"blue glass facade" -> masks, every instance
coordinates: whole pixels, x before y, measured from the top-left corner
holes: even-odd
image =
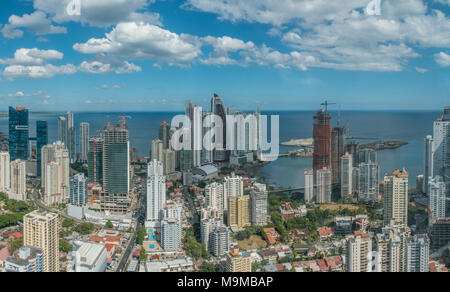
[[[28,160],[28,151],[29,129],[29,114],[28,110],[22,107],[14,108],[9,106],[9,150],[11,162],[17,159]]]
[[[36,143],[37,147],[36,151],[37,155],[37,176],[41,178],[41,159],[42,161],[41,153],[42,147],[46,146],[48,143],[48,125],[47,121],[37,121],[36,124]]]

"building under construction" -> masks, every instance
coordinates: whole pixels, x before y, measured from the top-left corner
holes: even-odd
[[[331,117],[325,110],[321,109],[317,113],[314,117],[314,128],[313,132],[314,146],[313,165],[314,175],[314,180],[316,179],[316,175],[317,171],[324,168],[331,169],[331,138],[332,134]]]

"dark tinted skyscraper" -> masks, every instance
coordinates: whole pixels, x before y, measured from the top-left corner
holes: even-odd
[[[98,183],[103,184],[103,153],[104,141],[103,137],[97,137],[99,136],[89,139],[88,158],[88,181],[94,183]]]
[[[223,150],[215,150],[213,154],[213,160],[216,161],[225,161],[227,157],[226,148],[226,139],[227,135],[226,130],[226,108],[224,103],[222,99],[216,94],[215,93],[211,101],[211,112],[216,115],[220,117],[222,119],[223,133]]]
[[[332,175],[332,184],[340,184],[341,180],[341,174],[340,161],[341,157],[345,154],[345,128],[343,127],[337,126],[332,129],[331,152]]]
[[[160,124],[159,133],[159,138],[163,143],[163,149],[169,149],[170,143],[170,124],[166,122],[168,121],[164,121]]]
[[[29,129],[29,114],[28,110],[23,107],[16,107],[18,108],[9,107],[9,146],[10,160],[13,161],[17,159],[28,160],[28,151]]]
[[[41,178],[41,158],[42,160],[41,153],[42,147],[43,147],[48,144],[48,126],[47,121],[37,121],[36,124],[36,143],[37,147],[36,151],[37,155],[37,176]]]
[[[122,118],[115,127],[110,123],[107,124],[104,130],[103,162],[103,186],[105,191],[110,194],[126,195],[130,189],[130,164],[129,141],[128,127],[125,118]]]

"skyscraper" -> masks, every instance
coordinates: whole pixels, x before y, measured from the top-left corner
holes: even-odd
[[[149,163],[148,168],[147,193],[147,205],[146,203],[147,210],[146,215],[147,221],[156,222],[160,222],[163,218],[163,209],[166,202],[166,181],[165,177],[162,163],[156,160],[154,160]]]
[[[266,186],[267,185],[256,183],[253,186],[250,191],[251,207],[251,221],[252,225],[263,225],[267,224],[268,212],[268,192]]]
[[[314,174],[313,169],[307,169],[304,171],[305,179],[305,202],[312,202],[312,201],[314,197],[314,189],[315,191],[314,184]]]
[[[64,144],[60,142],[57,142],[52,144],[44,146],[42,149],[42,184],[44,191],[44,200],[47,205],[51,205],[61,203],[66,199],[68,199],[70,190],[70,162],[68,150],[66,149]]]
[[[433,137],[429,135],[425,138],[424,143],[424,177],[422,191],[427,194],[429,190],[428,185],[429,181],[433,176]]]
[[[432,150],[433,154],[433,169],[432,176],[440,176],[445,178],[446,172],[446,168],[450,167],[450,161],[448,161],[449,148],[450,126],[450,107],[446,107],[444,111],[444,115],[440,116],[437,121],[434,122],[434,129]]]
[[[430,247],[430,240],[426,234],[420,234],[408,239],[407,244],[407,272],[429,272]]]
[[[345,154],[345,128],[340,126],[335,126],[332,131],[331,146],[331,162],[332,178],[332,182],[334,186],[341,184],[341,168],[340,161],[341,157]]]
[[[446,194],[447,192],[446,185],[443,180],[440,176],[433,177],[435,178],[430,178],[428,186],[428,190],[427,193],[429,197],[429,208],[431,211],[431,219],[444,218],[446,217]]]
[[[222,122],[222,127],[216,127],[217,130],[216,135],[223,135],[222,140],[223,144],[222,149],[215,149],[213,155],[213,161],[219,161],[217,162],[225,161],[227,157],[226,152],[226,141],[227,136],[226,123],[226,114],[227,110],[223,101],[217,94],[214,94],[211,103],[211,112],[215,115],[221,118]]]
[[[223,184],[222,184],[216,182],[209,184],[205,187],[205,194],[206,198],[207,206],[215,210],[219,213],[221,218],[223,218],[224,211],[225,209],[225,199],[224,188]]]
[[[0,152],[0,192],[5,192],[9,191],[10,187],[10,156],[8,152]]]
[[[346,263],[347,267],[347,272],[372,272],[372,241],[369,232],[365,234],[354,235],[347,237],[347,259]]]
[[[43,249],[44,253],[44,272],[59,272],[59,240],[58,225],[59,223],[57,214],[53,213],[37,211],[34,211],[24,216],[23,220],[24,226],[24,245],[34,246]]]
[[[239,195],[235,197],[228,197],[228,226],[234,228],[241,229],[251,225],[250,202],[250,197],[247,195]]]
[[[151,156],[151,160],[157,160],[161,162],[162,164],[163,160],[163,155],[164,145],[163,141],[159,139],[156,139],[152,141]]]
[[[228,177],[224,178],[224,200],[225,198],[224,205],[224,211],[228,210],[228,198],[231,197],[235,197],[242,196],[244,193],[243,185],[243,181],[241,177],[238,177],[233,173],[231,177]]]
[[[36,124],[36,138],[37,144],[36,142],[37,147],[36,151],[37,155],[37,177],[41,177],[42,167],[42,157],[41,153],[42,147],[48,145],[48,126],[47,121],[37,121]]]
[[[403,226],[408,226],[408,206],[409,202],[408,197],[408,174],[406,170],[394,170],[391,176],[385,176],[384,181],[385,194],[384,195],[384,225],[390,225],[392,220],[397,224]]]
[[[216,257],[221,257],[227,254],[229,250],[230,244],[230,232],[228,228],[224,226],[218,226],[220,227],[215,227],[210,236],[209,249],[210,253]]]
[[[377,162],[377,157],[375,151],[371,149],[365,149],[359,152],[359,184],[358,182],[359,190],[359,198],[363,200],[370,201],[378,200],[379,196],[379,166]]]
[[[8,194],[8,198],[20,201],[26,201],[26,162],[22,160],[18,159],[12,162],[11,161],[10,174],[11,181],[10,186],[10,190]]]
[[[82,207],[82,206],[86,206],[88,202],[88,185],[87,178],[81,173],[80,173],[70,178],[70,187],[69,204]]]
[[[353,181],[352,183],[353,175],[353,156],[350,154],[346,153],[346,155],[342,156],[341,159],[341,166],[340,164],[341,170],[340,174],[341,178],[341,198],[353,194]]]
[[[122,118],[114,127],[109,121],[104,130],[103,162],[103,186],[105,191],[110,194],[125,195],[129,193],[131,180],[130,179],[130,162],[129,139],[128,127],[125,118]]]
[[[314,118],[314,126],[313,134],[314,144],[313,167],[315,178],[315,184],[318,185],[316,180],[317,178],[317,171],[324,169],[324,168],[331,169],[331,136],[332,132],[331,127],[331,116],[327,112],[323,110],[319,110]]]
[[[181,244],[181,206],[174,204],[168,204],[163,211],[163,219],[161,223],[161,245],[164,250],[169,251],[176,251],[180,248]]]
[[[80,156],[81,162],[86,163],[88,160],[89,138],[90,140],[90,124],[86,122],[82,122],[81,124],[80,122]]]
[[[103,151],[104,141],[103,137],[96,136],[89,140],[88,157],[88,179],[90,183],[96,183],[103,184]]]
[[[406,272],[407,254],[407,241],[411,234],[411,229],[407,227],[395,225],[389,225],[382,228],[382,232],[377,234],[375,239],[377,256],[376,271],[379,272]]]
[[[71,163],[75,161],[76,155],[76,143],[74,123],[74,118],[73,113],[67,112],[66,117],[59,117],[58,122],[58,140],[63,142],[69,153]]]
[[[29,114],[28,110],[23,107],[16,107],[18,108],[9,107],[9,146],[10,160],[13,161],[17,159],[26,160],[28,159],[28,153],[29,131]]]
[[[160,124],[159,131],[159,138],[163,143],[163,148],[165,149],[169,149],[170,147],[170,128],[171,128],[169,123],[166,122],[168,121],[164,121]]]
[[[323,203],[331,203],[332,186],[331,179],[331,171],[326,168],[317,171],[316,174],[316,191],[317,189],[316,203],[320,204]]]

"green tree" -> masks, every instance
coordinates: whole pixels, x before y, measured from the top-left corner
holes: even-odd
[[[107,224],[106,222],[105,227],[110,229],[114,227],[113,223],[111,221],[107,221]]]
[[[216,272],[216,268],[214,263],[203,262],[200,269],[200,272],[205,272],[207,273]]]
[[[68,228],[73,226],[74,222],[73,220],[69,219],[65,219],[62,223],[62,227],[64,228]]]
[[[139,260],[142,262],[146,262],[148,257],[148,256],[143,246],[140,251]]]
[[[17,250],[21,247],[23,246],[23,238],[20,238],[16,239],[12,239],[8,240],[8,250],[10,254],[11,254]]]
[[[141,227],[138,231],[137,233],[136,242],[138,245],[142,245],[145,239],[146,233],[146,229],[145,227]]]
[[[59,242],[59,249],[61,252],[68,253],[72,252],[72,245],[68,243],[64,240],[60,239]]]
[[[96,227],[91,223],[84,222],[76,226],[75,231],[83,235],[88,235],[92,233]]]

